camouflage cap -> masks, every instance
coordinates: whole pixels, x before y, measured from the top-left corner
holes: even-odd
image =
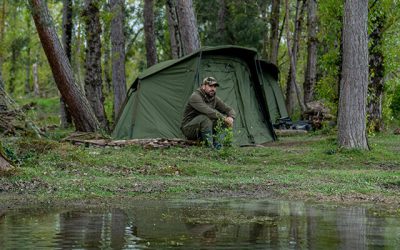
[[[219,87],[219,85],[217,81],[214,77],[206,77],[205,79],[204,77],[203,84],[211,85],[210,86],[216,85],[215,86]]]

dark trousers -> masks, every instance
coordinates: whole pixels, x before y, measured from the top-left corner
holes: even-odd
[[[202,135],[207,134],[212,134],[213,129],[214,125],[215,125],[213,121],[205,115],[198,115],[193,119],[181,128],[183,133],[187,139],[192,140],[202,139]]]

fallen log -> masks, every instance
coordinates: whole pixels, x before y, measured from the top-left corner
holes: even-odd
[[[302,135],[307,134],[308,132],[307,130],[303,130],[287,129],[276,129],[274,130],[276,134],[276,135],[281,136],[285,136]]]
[[[71,137],[66,138],[62,141],[68,141],[75,145],[80,145],[102,147],[120,147],[132,145],[139,145],[145,148],[158,148],[179,147],[183,147],[196,145],[199,143],[196,141],[194,141],[176,138],[172,139],[159,138],[149,139],[136,139],[122,140],[100,139],[83,139]]]
[[[0,176],[2,172],[3,173],[8,172],[14,169],[14,167],[4,158],[0,154]]]
[[[6,157],[3,152],[3,148],[0,142],[0,176],[5,175],[7,175],[12,172],[15,168],[9,161]]]

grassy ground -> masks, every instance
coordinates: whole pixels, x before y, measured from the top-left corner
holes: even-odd
[[[0,199],[6,200],[28,198],[40,201],[59,201],[101,199],[133,197],[250,197],[266,197],[284,199],[343,202],[370,202],[390,205],[396,207],[400,205],[400,151],[399,136],[387,135],[379,135],[369,139],[372,150],[367,152],[352,150],[338,150],[334,136],[305,135],[294,137],[285,137],[264,147],[246,148],[228,148],[218,151],[196,146],[184,148],[152,149],[145,149],[138,146],[131,146],[120,148],[100,148],[76,146],[51,139],[37,139],[9,138],[3,141],[10,157],[14,159],[18,169],[14,175],[0,178]]]

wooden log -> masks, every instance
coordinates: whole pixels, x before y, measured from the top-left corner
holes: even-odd
[[[309,133],[305,130],[301,130],[289,129],[279,130],[281,129],[275,129],[275,133],[279,136],[288,136],[299,135],[303,135]]]

